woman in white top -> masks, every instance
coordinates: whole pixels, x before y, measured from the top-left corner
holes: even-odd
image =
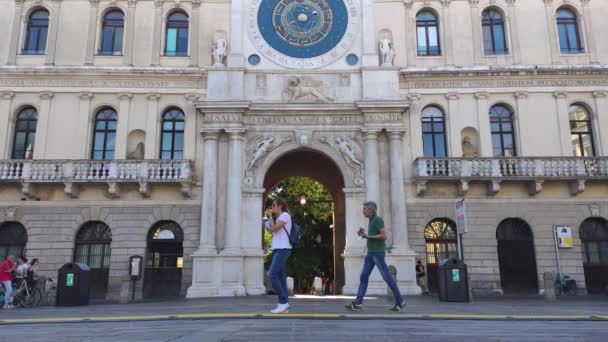
[[[17,272],[16,276],[19,278],[23,278],[26,276],[27,272],[28,269],[30,265],[26,262],[28,261],[26,257],[20,256],[18,259],[18,264],[16,272]]]
[[[285,201],[281,199],[277,199],[273,201],[272,208],[265,214],[269,219],[269,229],[272,234],[272,261],[268,275],[274,289],[278,296],[278,306],[274,309],[270,313],[289,313],[288,292],[286,278],[286,267],[287,261],[291,253],[292,247],[289,241],[289,237],[292,227],[292,221]],[[277,216],[276,223],[272,218],[272,214]]]

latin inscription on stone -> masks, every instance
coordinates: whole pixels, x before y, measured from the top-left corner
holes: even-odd
[[[0,87],[64,87],[69,88],[73,87],[78,88],[82,87],[87,88],[197,88],[201,85],[194,81],[190,82],[186,81],[168,81],[152,80],[148,81],[134,80],[72,80],[50,79],[40,79],[36,80],[32,79],[0,79]]]
[[[366,114],[365,117],[365,121],[368,122],[390,122],[401,121],[401,117],[402,117],[400,113],[376,113],[372,114]]]
[[[297,125],[334,125],[357,124],[361,124],[364,119],[360,116],[351,115],[337,116],[291,116],[258,115],[254,116],[248,116],[244,117],[245,124],[253,124],[257,125],[274,124]]]
[[[407,87],[411,89],[433,89],[456,88],[511,88],[534,87],[602,87],[608,86],[608,79],[573,79],[569,80],[492,80],[470,81],[413,81],[407,83]]]

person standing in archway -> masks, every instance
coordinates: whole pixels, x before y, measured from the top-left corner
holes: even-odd
[[[273,313],[289,313],[288,292],[286,277],[286,267],[287,261],[292,251],[292,247],[289,241],[289,237],[292,227],[292,220],[288,210],[287,203],[282,199],[275,199],[271,209],[266,214],[268,221],[267,228],[272,234],[272,260],[268,276],[273,288],[277,294],[278,298],[278,306],[270,312]],[[271,214],[277,215],[277,219],[274,221]]]
[[[351,311],[360,311],[363,309],[362,304],[368,286],[369,276],[376,265],[381,275],[393,293],[395,301],[395,306],[390,310],[399,312],[405,309],[405,300],[401,295],[395,280],[389,270],[385,260],[386,244],[386,235],[384,223],[381,217],[377,215],[377,203],[368,201],[363,204],[363,215],[369,219],[368,229],[366,234],[363,228],[359,228],[358,235],[367,240],[367,252],[360,278],[360,283],[356,299],[351,304],[344,306]]]

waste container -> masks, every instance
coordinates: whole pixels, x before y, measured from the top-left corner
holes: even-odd
[[[439,292],[439,297],[440,301],[459,302],[470,302],[468,287],[468,281],[467,268],[463,261],[455,258],[450,258],[441,261],[438,266]]]
[[[76,263],[66,263],[59,269],[58,274],[56,306],[68,306],[87,305],[89,304],[90,274],[90,268],[86,264]]]

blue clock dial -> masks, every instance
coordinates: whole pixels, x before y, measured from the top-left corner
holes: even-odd
[[[348,13],[343,0],[262,0],[257,16],[259,30],[265,41],[277,51],[288,56],[298,58],[312,58],[320,56],[330,51],[341,41],[347,29],[348,23]]]

